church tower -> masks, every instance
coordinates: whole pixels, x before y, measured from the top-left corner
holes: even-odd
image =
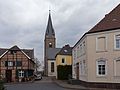
[[[48,65],[47,52],[49,48],[56,48],[56,41],[54,29],[52,23],[50,9],[49,12],[48,22],[45,35],[44,46],[44,68],[45,66],[44,71],[44,73],[47,77],[48,75]]]

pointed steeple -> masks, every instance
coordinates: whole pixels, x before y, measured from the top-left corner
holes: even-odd
[[[52,23],[50,9],[49,11],[49,15],[48,22],[45,35],[51,37],[51,36],[55,36],[54,28],[53,27]]]

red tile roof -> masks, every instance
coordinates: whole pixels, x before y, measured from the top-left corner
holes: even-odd
[[[101,31],[111,30],[120,29],[120,3],[117,7],[112,10],[109,14],[105,15],[105,17],[96,25],[90,30],[86,33],[102,32]]]

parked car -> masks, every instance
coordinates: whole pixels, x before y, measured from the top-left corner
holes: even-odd
[[[42,79],[42,75],[40,74],[35,74],[34,77],[35,75],[35,80],[41,80]]]

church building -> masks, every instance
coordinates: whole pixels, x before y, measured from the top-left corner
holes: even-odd
[[[44,44],[44,67],[45,65],[44,72],[45,76],[55,76],[56,74],[56,70],[55,72],[56,68],[55,70],[56,66],[55,59],[55,55],[59,52],[61,48],[56,48],[56,40],[55,33],[52,23],[50,10],[49,13],[48,22],[45,35]]]

